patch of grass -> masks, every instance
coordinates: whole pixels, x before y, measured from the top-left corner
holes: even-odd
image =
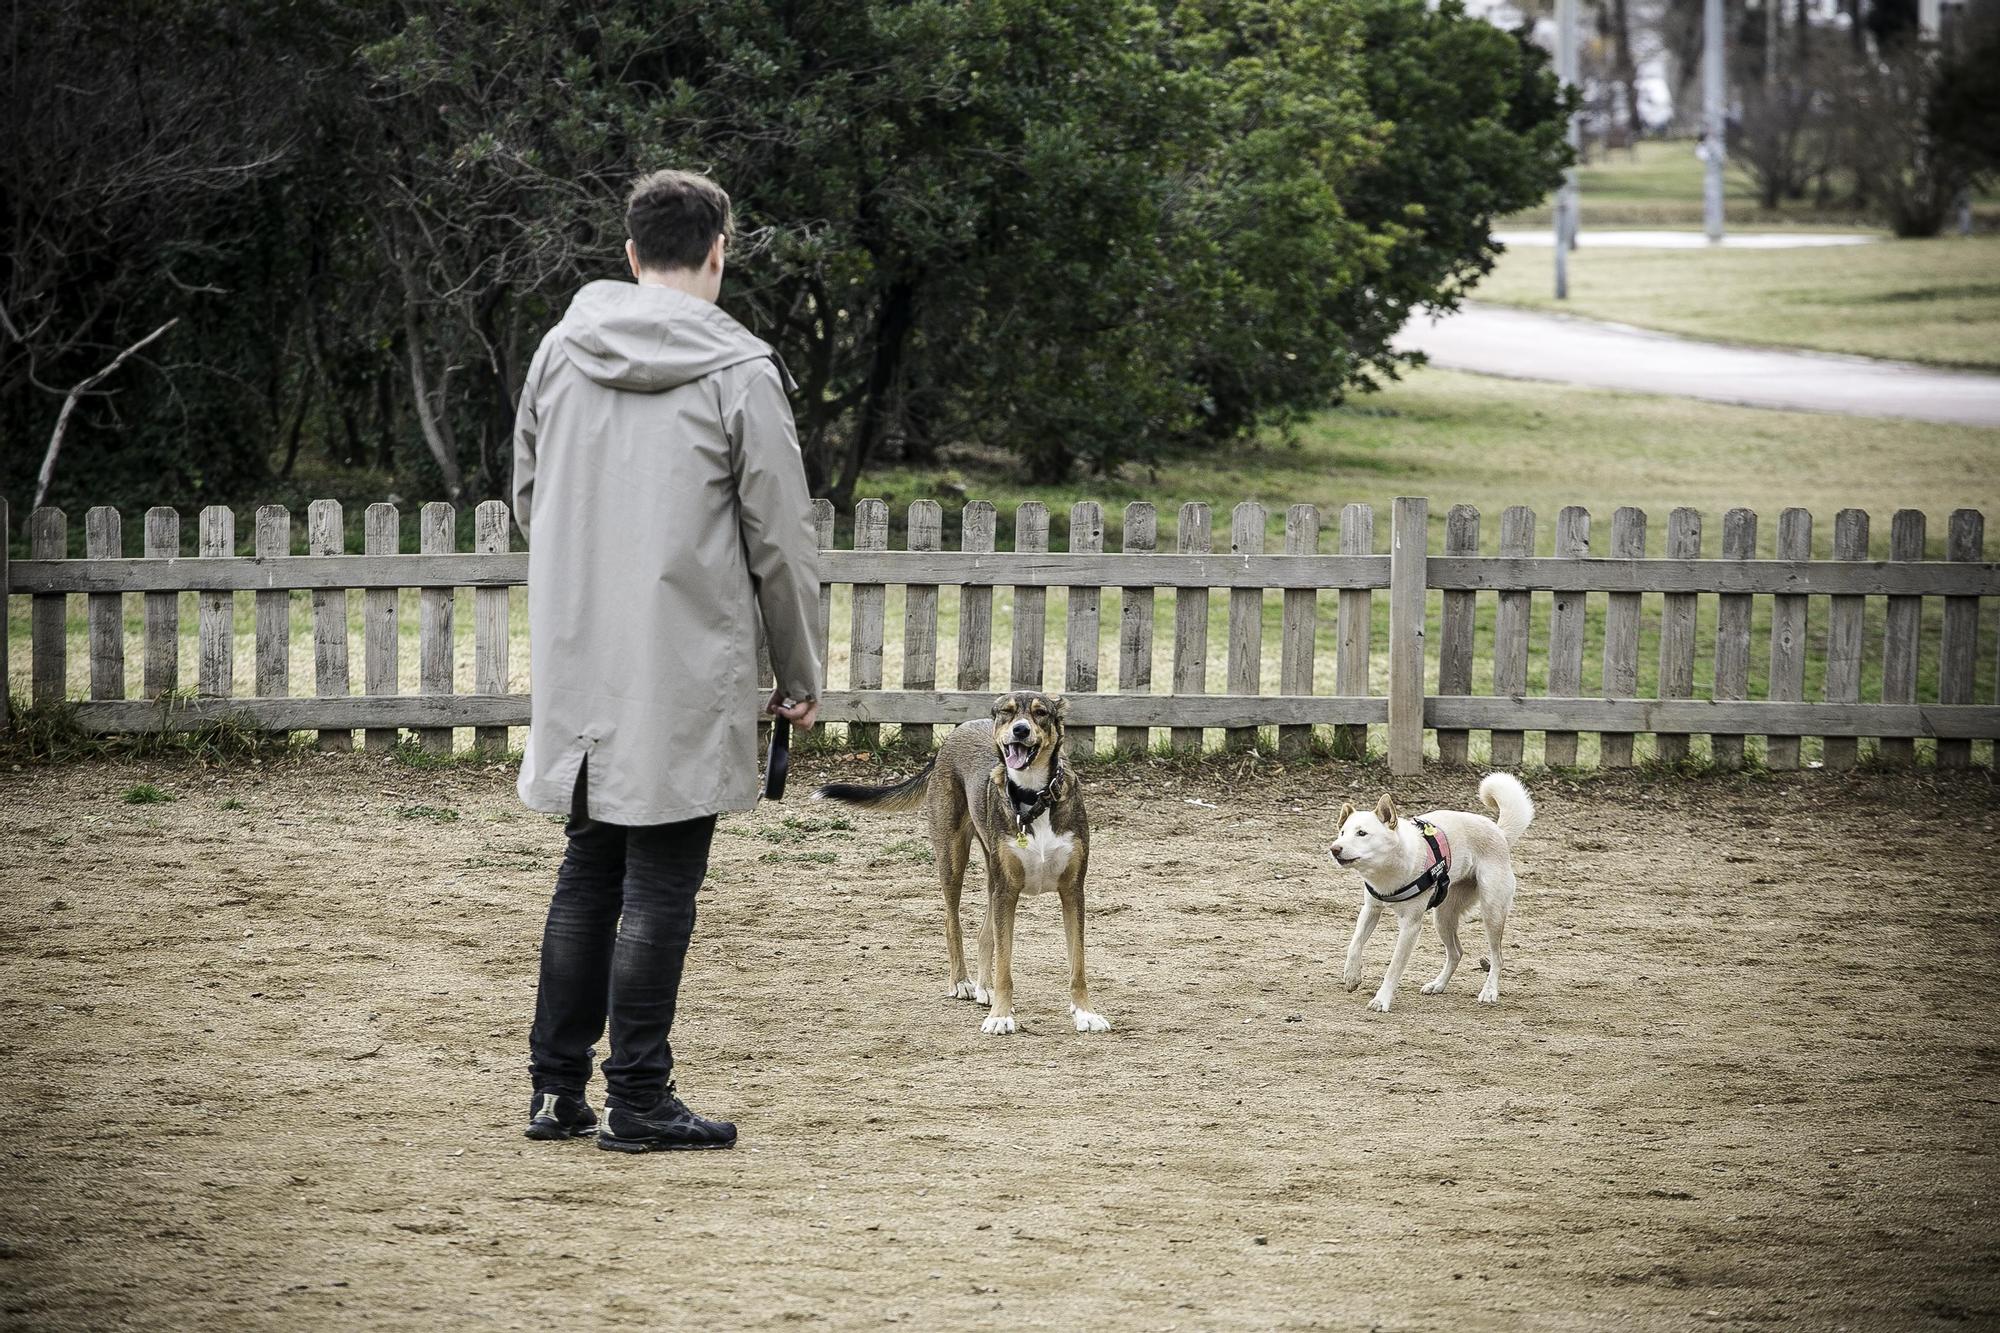
[[[289,749],[285,736],[251,728],[234,718],[217,719],[187,730],[164,730],[109,737],[90,733],[79,726],[73,702],[30,704],[17,696],[13,701],[10,727],[0,730],[0,761],[15,763],[49,763],[91,759],[188,759],[203,762],[218,762],[279,756]],[[185,695],[163,698],[161,708],[171,711]]]
[[[234,797],[223,799],[218,808],[223,811],[241,811],[246,808],[242,802]]]
[[[460,814],[455,808],[425,805],[396,806],[394,813],[400,818],[408,820],[419,820],[442,824],[455,823],[460,819]]]
[[[885,846],[871,861],[877,863],[894,861],[929,867],[934,861],[933,852],[926,840],[910,838],[896,841]]]
[[[1549,250],[1523,248],[1508,252],[1474,291],[1475,299],[1611,320],[1720,341],[1795,347],[1981,369],[2000,369],[2000,287],[1990,276],[2000,269],[2000,234],[1927,240],[1891,240],[1865,246],[1759,250],[1701,250],[1581,249],[1570,257],[1570,300],[1557,303],[1551,294]]]
[[[173,802],[177,797],[152,783],[139,783],[128,788],[124,791],[121,798],[125,804],[140,805]]]
[[[854,826],[849,818],[839,815],[817,816],[787,815],[782,822],[785,827],[807,834],[834,832],[851,832]]]
[[[835,852],[828,850],[812,850],[792,852],[774,851],[767,852],[759,857],[760,862],[769,863],[789,863],[831,865],[836,864],[839,858]]]

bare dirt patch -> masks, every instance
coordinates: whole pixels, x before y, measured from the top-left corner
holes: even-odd
[[[1439,953],[1428,931],[1392,1014],[1364,1010],[1394,932],[1378,933],[1361,992],[1335,984],[1360,888],[1321,856],[1332,809],[1382,782],[1379,770],[1143,766],[1090,773],[1092,991],[1115,1031],[1080,1037],[1065,1020],[1059,917],[1051,900],[1028,906],[1019,935],[1020,1036],[982,1038],[974,1005],[945,1000],[940,911],[915,821],[788,802],[724,822],[676,1034],[684,1093],[744,1129],[737,1153],[630,1157],[519,1138],[536,948],[561,829],[515,805],[509,769],[422,772],[360,757],[303,757],[250,770],[98,763],[0,773],[0,1071],[12,1111],[0,1224],[0,1325],[37,1328],[846,1327],[904,1320],[916,1326],[1226,1328],[1970,1327],[2000,1321],[1997,799],[1990,778],[1529,779],[1542,813],[1520,849],[1522,880],[1502,1004],[1476,1006],[1477,968],[1436,999],[1416,993]],[[1472,803],[1473,775],[1434,774],[1404,793],[1418,806]],[[795,784],[864,764],[802,763]],[[144,782],[171,800],[126,803]]]

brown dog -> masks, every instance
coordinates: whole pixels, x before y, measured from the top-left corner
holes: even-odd
[[[952,731],[924,770],[902,783],[882,788],[833,783],[814,792],[814,799],[829,799],[884,812],[926,808],[936,867],[946,906],[946,943],[951,971],[947,995],[991,1005],[981,1031],[990,1034],[1015,1033],[1012,963],[1015,914],[1021,897],[1053,891],[1061,898],[1071,975],[1071,1011],[1077,1032],[1106,1032],[1111,1023],[1090,1008],[1084,961],[1084,885],[1088,861],[1088,825],[1079,782],[1062,762],[1066,706],[1062,698],[1026,691],[1002,695],[995,703],[991,719],[963,723]],[[979,978],[969,980],[958,911],[973,840],[980,844],[988,878],[988,907],[979,932]]]

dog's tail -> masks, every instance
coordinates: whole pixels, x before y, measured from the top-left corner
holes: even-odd
[[[833,800],[860,807],[888,812],[900,812],[916,809],[923,800],[927,784],[936,764],[935,754],[922,770],[901,783],[878,787],[844,783],[832,783],[821,787],[812,794],[812,800]]]
[[[1534,818],[1535,808],[1523,784],[1511,774],[1497,772],[1487,775],[1482,781],[1478,790],[1482,802],[1493,814],[1507,843],[1511,846],[1517,842]]]

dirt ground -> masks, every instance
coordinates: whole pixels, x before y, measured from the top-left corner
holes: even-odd
[[[676,1031],[683,1091],[697,1107],[741,1122],[739,1152],[634,1157],[523,1140],[525,1031],[559,827],[516,806],[509,768],[420,770],[366,757],[305,756],[251,768],[99,763],[0,772],[0,1073],[11,1110],[0,1212],[0,1326],[45,1329],[975,1327],[1247,1329],[1954,1328],[2000,1324],[2000,832],[1992,777],[1538,778],[1501,1005],[1476,1006],[1476,966],[1437,999],[1416,993],[1440,955],[1428,930],[1391,1014],[1365,1010],[1394,932],[1378,932],[1359,993],[1336,984],[1360,889],[1319,852],[1341,799],[1375,794],[1380,770],[1216,761],[1194,773],[1159,764],[1091,772],[1090,967],[1112,1033],[1082,1037],[1066,1021],[1057,904],[1033,900],[1019,930],[1020,1036],[982,1037],[975,1005],[947,1000],[939,905],[913,818],[832,811],[797,799],[812,780],[867,764],[802,760],[791,801],[724,821]],[[1471,804],[1475,775],[1437,772],[1405,790],[1416,806]],[[174,799],[127,803],[142,782]]]

